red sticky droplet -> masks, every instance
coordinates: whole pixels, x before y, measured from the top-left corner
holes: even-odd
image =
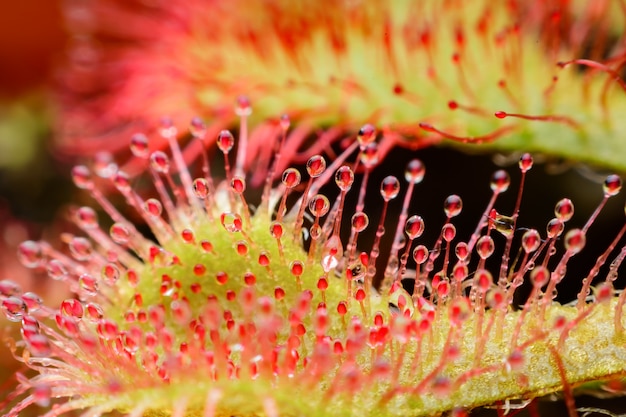
[[[503,119],[506,117],[507,117],[507,113],[503,111],[498,111],[493,114],[498,118]]]

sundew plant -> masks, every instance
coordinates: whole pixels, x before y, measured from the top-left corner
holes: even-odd
[[[609,174],[598,188],[596,207],[582,224],[571,224],[576,201],[558,198],[548,224],[518,225],[527,177],[533,175],[534,158],[526,149],[621,166],[619,111],[624,104],[620,8],[611,2],[397,2],[393,6],[380,2],[181,2],[179,7],[157,1],[93,1],[68,4],[69,23],[76,42],[62,100],[61,134],[67,150],[85,155],[104,148],[118,152],[118,160],[100,154],[71,168],[72,181],[93,204],[70,209],[76,229],[62,234],[63,248],[32,239],[21,244],[17,256],[25,267],[44,271],[74,294],[58,305],[46,305],[35,292],[25,292],[10,278],[0,281],[0,304],[5,317],[20,327],[21,335],[6,340],[14,357],[28,368],[2,405],[6,417],[37,409],[43,417],[124,415],[133,417],[328,416],[463,416],[479,406],[497,406],[501,415],[547,394],[561,393],[570,417],[578,414],[574,388],[598,380],[618,389],[626,372],[625,293],[615,287],[626,252],[623,220],[590,270],[571,268],[571,260],[594,243],[587,238],[605,206],[621,192],[621,177]],[[474,181],[492,191],[479,217],[463,218],[464,196],[453,194],[438,202],[418,193],[428,169],[415,152],[400,176],[376,178],[391,147],[416,149],[444,141],[482,149],[481,144],[520,150],[514,183],[508,170]],[[417,200],[442,207],[444,221],[439,225],[419,215]],[[563,304],[556,299],[559,285],[572,281],[580,289],[575,299]],[[473,222],[470,234],[457,234],[460,219]],[[514,193],[513,205],[498,205],[504,193]],[[435,239],[425,239],[424,230],[436,230]]]

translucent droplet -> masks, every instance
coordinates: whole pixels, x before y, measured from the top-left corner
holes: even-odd
[[[73,317],[78,319],[82,318],[83,314],[83,306],[79,300],[73,299],[65,299],[61,304],[60,311],[62,315],[67,316]]]
[[[91,175],[91,173],[87,167],[82,165],[77,165],[72,170],[72,178],[74,183],[78,188],[83,189],[89,189],[87,190],[93,189],[94,185]]]
[[[570,220],[574,213],[574,206],[571,200],[566,198],[563,198],[556,204],[554,212],[557,219],[564,223]]]
[[[36,268],[42,265],[43,259],[43,255],[41,250],[41,246],[36,242],[30,240],[21,243],[18,248],[17,254],[19,260],[25,267],[30,268]]]
[[[71,253],[74,258],[79,261],[84,261],[88,260],[91,256],[92,251],[92,247],[90,241],[85,238],[81,237],[75,237],[71,239],[68,245]]]
[[[252,111],[252,109],[250,101],[248,97],[242,95],[237,98],[237,100],[235,108],[235,114],[241,117],[251,115]]]
[[[234,192],[238,194],[243,194],[246,188],[246,182],[244,178],[239,176],[236,176],[232,178],[231,183],[231,187]]]
[[[78,208],[75,214],[75,218],[79,226],[84,229],[89,230],[94,229],[98,227],[98,220],[96,212],[92,208],[85,206]]]
[[[356,212],[358,213],[353,214],[351,221],[353,230],[359,233],[366,229],[369,224],[369,218],[366,213],[360,212]]]
[[[2,309],[5,315],[8,320],[13,322],[17,322],[21,321],[26,312],[27,307],[25,302],[19,297],[14,296],[10,296],[2,300]]]
[[[161,202],[158,200],[154,198],[150,198],[144,202],[144,208],[147,213],[154,218],[160,217],[162,213],[163,208]]]
[[[405,226],[405,232],[409,238],[409,239],[413,240],[421,236],[424,230],[424,222],[422,218],[417,215],[413,215],[407,219]]]
[[[351,187],[353,183],[354,179],[354,174],[350,167],[344,165],[337,170],[335,174],[335,181],[337,185],[341,191],[348,191]]]
[[[281,128],[283,131],[287,131],[289,128],[291,123],[290,122],[290,118],[288,114],[282,114],[280,118],[279,125],[280,123]]]
[[[88,274],[82,274],[79,278],[79,285],[82,290],[87,294],[91,296],[95,296],[98,291],[98,283],[96,279],[92,276]]]
[[[225,154],[229,153],[232,148],[233,148],[234,144],[234,138],[231,132],[227,130],[223,130],[218,134],[217,141],[217,145],[220,150]]]
[[[330,204],[328,198],[322,194],[318,194],[313,196],[309,203],[309,210],[314,216],[319,217],[326,215],[330,208]]]
[[[292,274],[292,275],[296,276],[300,276],[303,274],[304,270],[304,265],[301,261],[297,260],[295,260],[291,262],[289,267]]]
[[[533,160],[532,155],[528,153],[524,153],[520,158],[519,163],[520,170],[523,172],[526,172],[532,168],[533,164]]]
[[[25,303],[27,307],[29,312],[35,312],[39,310],[43,304],[43,300],[36,294],[32,292],[28,292],[22,295],[22,299]]]
[[[534,286],[539,288],[542,287],[548,283],[550,279],[550,271],[544,265],[540,265],[533,269],[530,275],[530,279]]]
[[[535,251],[540,247],[541,239],[538,231],[534,229],[530,229],[525,232],[522,237],[521,243],[523,248],[526,253],[530,253]]]
[[[300,184],[301,180],[301,176],[298,170],[294,168],[288,168],[284,171],[281,179],[283,184],[286,188],[291,189],[295,187]]]
[[[510,184],[510,176],[506,171],[502,170],[498,170],[493,174],[491,178],[490,184],[491,190],[497,193],[505,192],[508,188]]]
[[[423,179],[425,175],[425,167],[421,160],[416,159],[412,159],[409,163],[406,168],[405,173],[405,178],[407,182],[411,183],[416,184],[420,183]]]
[[[499,309],[506,308],[506,296],[504,292],[499,288],[492,288],[487,292],[486,297],[487,304],[494,309]]]
[[[57,280],[63,280],[67,276],[67,272],[64,266],[58,259],[53,259],[48,262],[47,267],[47,272],[50,278]]]
[[[144,159],[148,158],[149,154],[149,149],[148,138],[144,134],[140,133],[135,133],[131,138],[130,149],[134,156]]]
[[[466,264],[460,262],[454,265],[452,272],[452,276],[456,282],[460,282],[462,281],[468,276],[469,270]]]
[[[465,261],[467,258],[469,254],[469,248],[467,243],[465,242],[458,242],[455,248],[455,253],[457,257],[457,259],[461,261]]]
[[[495,247],[493,240],[490,236],[486,235],[478,239],[476,246],[476,250],[478,254],[482,259],[486,259],[493,254]]]
[[[442,228],[442,235],[443,239],[447,242],[450,242],[455,238],[456,234],[456,228],[453,224],[449,223],[446,223]]]
[[[605,196],[615,196],[620,192],[622,184],[621,178],[617,175],[608,175],[603,184],[603,189]]]
[[[22,291],[21,287],[15,282],[10,280],[0,280],[0,295],[6,297],[7,297],[20,294]]]
[[[396,177],[392,176],[386,176],[381,183],[380,190],[381,195],[385,201],[389,201],[396,198],[400,190],[400,182]]]
[[[123,245],[127,244],[130,238],[130,230],[125,224],[121,223],[114,223],[110,229],[110,235],[113,241],[118,244]]]
[[[462,199],[457,195],[449,195],[444,202],[444,211],[447,217],[450,218],[454,217],[460,214],[463,208]]]
[[[177,129],[172,119],[168,117],[163,117],[160,121],[159,129],[159,133],[162,137],[167,138],[175,138],[177,134]]]
[[[450,319],[454,325],[459,326],[469,318],[471,314],[471,306],[468,298],[464,297],[455,297],[450,303],[449,310],[450,308],[449,315]]]
[[[127,193],[131,190],[130,177],[124,171],[119,171],[113,175],[113,182],[116,188],[123,194]]]
[[[418,265],[425,263],[428,258],[429,252],[427,248],[423,245],[417,245],[413,251],[413,258]]]
[[[319,225],[314,225],[309,229],[309,233],[312,239],[314,240],[318,240],[322,235],[323,230],[321,226]]]
[[[366,168],[370,169],[374,167],[379,161],[378,146],[376,142],[372,142],[363,147],[360,153],[359,157],[361,162]]]
[[[239,214],[229,212],[222,213],[220,218],[222,225],[224,229],[231,233],[238,232],[242,230],[242,220]]]
[[[326,162],[324,158],[320,155],[315,155],[308,159],[306,164],[306,168],[308,173],[311,178],[317,178],[323,173],[326,168]]]
[[[555,218],[551,220],[550,220],[548,224],[546,229],[548,238],[556,238],[556,237],[560,236],[564,229],[564,223],[559,220]]]
[[[565,249],[574,254],[575,254],[581,251],[584,247],[586,243],[586,236],[584,232],[580,229],[574,229],[569,231],[565,236],[564,243]]]
[[[157,172],[165,174],[169,172],[170,166],[169,158],[164,152],[160,151],[156,151],[151,154],[150,159],[150,163],[152,168]]]
[[[209,193],[209,188],[207,180],[203,178],[198,178],[193,181],[193,191],[197,198],[206,199]]]
[[[102,151],[96,153],[94,157],[94,162],[93,167],[96,174],[102,178],[109,178],[118,172],[118,167],[114,160],[113,155],[109,152]]]
[[[112,285],[116,283],[119,278],[120,274],[120,272],[117,266],[111,263],[108,263],[103,266],[101,274],[103,279],[109,284]]]
[[[357,135],[357,140],[362,150],[367,144],[374,142],[376,138],[376,128],[371,124],[366,124],[362,126]]]
[[[480,269],[476,271],[474,281],[476,289],[483,293],[485,293],[490,289],[493,284],[493,276],[488,270],[484,269]]]
[[[283,232],[283,228],[282,223],[274,221],[276,222],[272,222],[269,229],[271,234],[273,238],[278,239],[282,238]]]
[[[193,117],[190,123],[189,130],[191,134],[194,138],[201,139],[203,139],[205,135],[207,130],[206,125],[200,117]]]

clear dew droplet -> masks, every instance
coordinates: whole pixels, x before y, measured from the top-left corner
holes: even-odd
[[[450,242],[455,238],[456,234],[456,228],[453,224],[449,223],[446,223],[442,228],[442,235],[443,239],[447,242]]]
[[[124,224],[119,222],[113,224],[110,229],[110,235],[113,241],[118,244],[123,245],[127,244],[130,238],[130,231],[128,227]]]
[[[78,165],[73,168],[71,173],[72,175],[72,179],[77,188],[83,189],[87,189],[88,190],[93,189],[94,185],[90,171],[87,167],[82,165]]]
[[[533,269],[530,275],[530,279],[534,286],[539,287],[539,288],[547,284],[550,278],[550,272],[547,267],[543,266],[544,265],[539,265]]]
[[[444,202],[444,211],[447,217],[450,218],[457,216],[461,213],[463,206],[462,199],[457,195],[449,195]]]
[[[538,231],[534,229],[530,229],[525,232],[522,237],[521,244],[522,242],[522,247],[526,253],[530,253],[536,251],[539,247],[541,242],[541,238]]]
[[[564,239],[564,245],[567,251],[575,254],[581,251],[584,247],[586,243],[586,236],[584,232],[580,229],[574,229],[567,232]]]
[[[376,142],[372,142],[363,147],[360,152],[359,157],[361,162],[367,169],[371,169],[379,162],[378,145]]]
[[[225,154],[229,153],[232,148],[233,148],[234,144],[234,138],[231,132],[227,130],[223,130],[218,134],[217,141],[217,145],[220,150]]]
[[[300,184],[301,180],[301,176],[298,170],[294,168],[287,168],[283,173],[281,180],[283,184],[286,188],[291,189],[295,187]]]
[[[429,252],[427,248],[423,245],[419,245],[414,248],[413,253],[413,258],[418,265],[425,263],[428,258]]]
[[[520,158],[519,163],[520,170],[523,172],[526,172],[532,168],[533,164],[533,160],[532,155],[528,153],[524,153]]]
[[[469,247],[467,243],[465,242],[458,242],[455,248],[455,253],[459,261],[465,261],[467,258],[469,254]]]
[[[476,246],[476,250],[478,254],[482,259],[486,259],[493,254],[495,247],[493,240],[490,236],[486,235],[478,239]]]
[[[369,224],[369,218],[366,213],[360,212],[358,212],[353,214],[351,221],[352,227],[355,231],[360,233],[361,232],[366,229]]]
[[[209,193],[209,186],[207,180],[203,178],[198,178],[193,181],[193,191],[195,196],[201,199],[206,199]]]
[[[370,143],[374,142],[376,138],[376,128],[371,124],[366,124],[362,126],[357,135],[357,140],[361,149]]]
[[[548,238],[555,238],[559,236],[560,236],[564,229],[564,225],[561,221],[556,218],[550,220],[546,228]]]
[[[206,133],[207,129],[206,125],[201,118],[196,116],[191,119],[189,127],[189,131],[193,137],[199,139],[203,139]]]
[[[223,228],[228,231],[232,233],[241,231],[242,227],[242,220],[240,215],[236,213],[229,212],[225,212],[221,214],[220,218]]]
[[[345,192],[350,189],[354,181],[354,174],[350,167],[346,166],[342,166],[336,171],[335,176],[335,181],[340,190]]]
[[[566,198],[563,198],[556,204],[554,212],[557,219],[564,223],[570,220],[574,213],[574,206],[571,200]]]
[[[621,178],[617,175],[608,175],[603,184],[603,189],[605,196],[614,196],[618,194],[621,190],[622,184]]]
[[[162,205],[160,201],[154,198],[149,198],[151,199],[147,199],[144,203],[144,208],[145,212],[154,218],[160,217],[162,213],[163,208]]]
[[[178,132],[178,131],[173,121],[170,117],[163,117],[160,121],[159,129],[159,133],[162,137],[167,138],[175,138]]]
[[[424,231],[424,222],[421,216],[417,215],[413,215],[406,220],[405,227],[405,232],[411,240],[415,239],[421,236]]]
[[[400,189],[400,182],[396,177],[392,176],[386,176],[381,183],[380,190],[381,195],[386,202],[396,198],[398,196]]]
[[[135,157],[143,159],[147,159],[149,155],[149,144],[148,139],[145,134],[140,133],[136,133],[131,137],[130,146],[131,151]]]
[[[118,172],[118,167],[114,160],[113,154],[105,151],[101,151],[96,153],[94,157],[94,161],[93,165],[94,171],[99,177],[104,178],[110,178]]]
[[[317,194],[310,199],[309,206],[309,210],[313,215],[317,217],[321,217],[327,214],[330,208],[330,203],[327,197],[321,194]]]
[[[90,230],[94,229],[98,227],[98,220],[96,212],[90,207],[84,206],[76,210],[75,217],[76,221],[81,228],[86,230]]]
[[[2,300],[2,309],[5,315],[8,320],[13,322],[17,322],[21,321],[26,312],[27,307],[25,302],[19,297],[14,296],[10,296]]]
[[[43,260],[43,256],[41,246],[36,242],[30,240],[21,243],[18,248],[17,252],[19,261],[27,268],[36,268],[42,265]]]
[[[79,286],[87,295],[94,296],[98,293],[98,283],[96,279],[92,275],[88,274],[82,274],[79,278]]]
[[[53,259],[48,262],[47,266],[47,270],[48,276],[54,280],[63,280],[67,276],[67,272],[62,262],[56,259]]]
[[[246,183],[245,178],[244,178],[240,176],[234,176],[231,181],[231,188],[235,193],[239,194],[243,194],[246,188]]]
[[[164,152],[160,151],[156,151],[151,154],[150,159],[150,163],[152,168],[157,172],[165,174],[169,172],[170,166],[169,158]]]
[[[420,183],[423,179],[425,175],[425,167],[423,163],[418,159],[412,159],[408,164],[405,171],[405,178],[407,182],[411,183],[416,184]]]
[[[490,183],[490,188],[496,193],[505,192],[508,188],[510,184],[510,176],[506,171],[502,170],[498,170],[492,175]]]
[[[311,178],[316,178],[320,176],[324,172],[326,168],[326,162],[324,158],[320,155],[315,155],[308,159],[306,164],[306,168],[308,173]]]
[[[252,114],[252,109],[250,101],[248,97],[244,95],[242,95],[237,98],[236,106],[235,107],[235,114],[241,117],[243,117],[248,116]]]
[[[92,253],[92,249],[91,242],[85,238],[81,237],[75,237],[71,239],[68,245],[71,253],[74,258],[79,261],[86,261],[90,259]]]

